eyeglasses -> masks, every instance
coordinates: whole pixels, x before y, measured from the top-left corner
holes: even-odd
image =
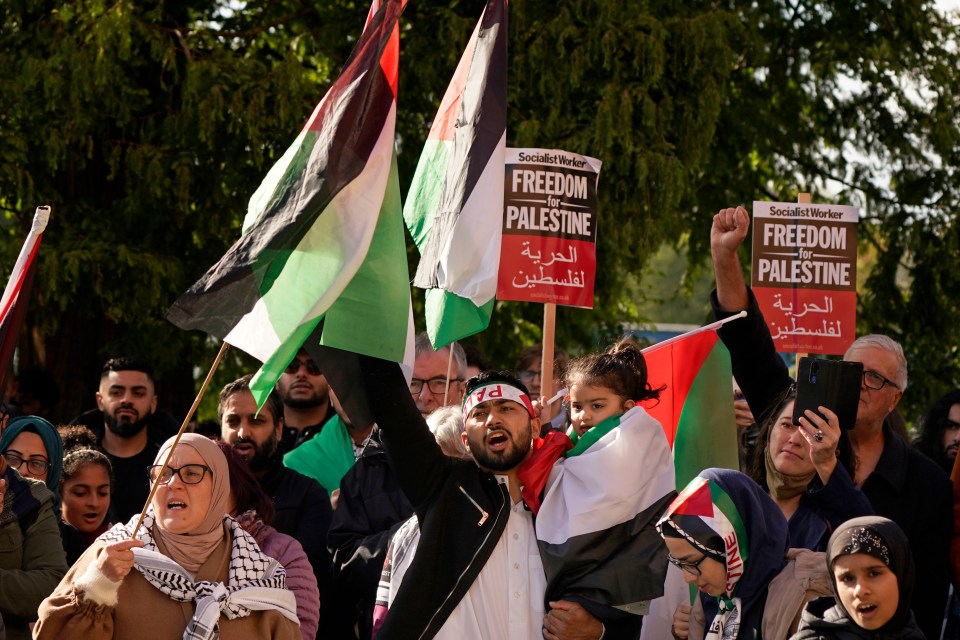
[[[163,472],[158,483],[166,485],[171,481],[174,474],[178,475],[182,482],[185,484],[191,485],[200,483],[209,471],[212,476],[212,471],[209,467],[199,464],[190,464],[177,468],[168,466]],[[150,482],[157,482],[157,476],[163,467],[162,465],[153,465],[148,467]]]
[[[25,462],[30,473],[37,475],[42,475],[50,468],[50,464],[47,460],[40,458],[24,458],[20,452],[13,450],[6,450],[3,455],[9,465],[18,471]]]
[[[701,556],[696,562],[689,562],[681,560],[668,553],[667,556],[668,561],[680,569],[686,571],[695,576],[700,576],[701,574],[700,564],[706,559],[706,555]]]
[[[435,395],[443,394],[447,386],[447,378],[443,376],[440,376],[428,379],[412,378],[409,387],[411,395],[416,396],[421,394],[425,382],[430,392]],[[462,382],[461,378],[450,379],[450,385],[457,383]]]
[[[863,375],[863,383],[868,389],[878,390],[882,389],[885,385],[889,385],[899,390],[899,385],[875,371],[869,370],[864,370]]]
[[[528,384],[538,377],[541,377],[541,371],[522,370],[517,372],[517,376],[523,384]]]
[[[294,374],[298,373],[301,367],[306,367],[307,372],[309,375],[316,376],[321,374],[321,370],[315,363],[313,360],[308,360],[304,361],[297,359],[293,359],[283,371],[287,374]]]

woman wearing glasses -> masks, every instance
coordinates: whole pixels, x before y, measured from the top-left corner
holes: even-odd
[[[58,485],[60,474],[59,462],[62,455],[59,438],[51,424],[37,417],[21,417],[9,423],[0,440],[0,506],[0,573],[3,577],[3,586],[0,590],[0,610],[8,639],[30,638],[28,623],[36,619],[38,606],[52,591],[67,569],[55,512],[55,495],[44,483]]]
[[[285,589],[285,574],[281,565],[263,554],[252,537],[226,515],[230,491],[227,462],[217,445],[199,434],[184,434],[169,460],[168,469],[160,467],[175,440],[166,441],[150,470],[150,478],[159,485],[141,526],[134,535],[137,515],[128,524],[115,526],[89,548],[40,607],[40,620],[34,631],[36,638],[141,638],[146,640],[184,637],[202,639],[219,638],[274,638],[296,640],[300,638],[294,595]]]
[[[0,438],[0,449],[8,465],[18,471],[22,477],[43,481],[54,495],[55,508],[59,513],[59,489],[64,451],[61,439],[55,427],[49,421],[37,416],[22,416],[9,421]]]
[[[832,530],[851,518],[874,514],[874,510],[865,494],[855,486],[848,469],[855,470],[856,462],[846,432],[840,430],[836,414],[822,407],[823,417],[807,410],[807,417],[801,417],[799,425],[794,424],[792,418],[796,392],[792,386],[774,403],[760,429],[757,444],[749,454],[746,471],[774,500],[788,522],[789,547],[825,551]]]
[[[768,585],[785,566],[788,541],[787,523],[771,498],[750,478],[738,472],[724,469],[708,469],[701,472],[670,505],[657,526],[668,548],[668,560],[682,570],[684,580],[695,585],[701,591],[692,613],[689,606],[681,606],[674,618],[673,634],[675,638],[741,640],[760,638]]]

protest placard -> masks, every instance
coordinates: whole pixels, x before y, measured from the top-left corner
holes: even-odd
[[[506,153],[503,231],[497,293],[497,299],[559,304],[588,308],[592,308],[596,266],[597,208],[597,182],[601,164],[600,160],[564,151],[527,148],[508,148]]]
[[[857,233],[858,209],[848,205],[753,202],[753,253],[752,287],[778,351],[825,354],[842,354],[855,338]]]

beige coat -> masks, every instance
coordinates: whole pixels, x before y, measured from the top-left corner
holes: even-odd
[[[140,640],[180,640],[194,610],[193,602],[176,602],[154,587],[135,569],[125,577],[119,589],[116,606],[100,605],[85,596],[84,588],[76,583],[82,581],[89,566],[96,561],[103,544],[96,541],[77,561],[50,596],[40,605],[39,622],[34,630],[34,638],[99,640],[136,638]],[[230,620],[222,615],[219,620],[221,640],[257,639],[301,640],[299,626],[276,611],[255,611],[246,617]],[[230,543],[226,539],[197,572],[196,579],[226,582],[229,560]]]

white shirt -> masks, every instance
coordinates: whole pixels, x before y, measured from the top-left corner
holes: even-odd
[[[525,509],[521,500],[511,508],[506,529],[476,579],[435,637],[439,640],[525,640],[542,638],[546,579],[539,553],[531,513]],[[506,477],[496,476],[501,483],[507,482]]]

